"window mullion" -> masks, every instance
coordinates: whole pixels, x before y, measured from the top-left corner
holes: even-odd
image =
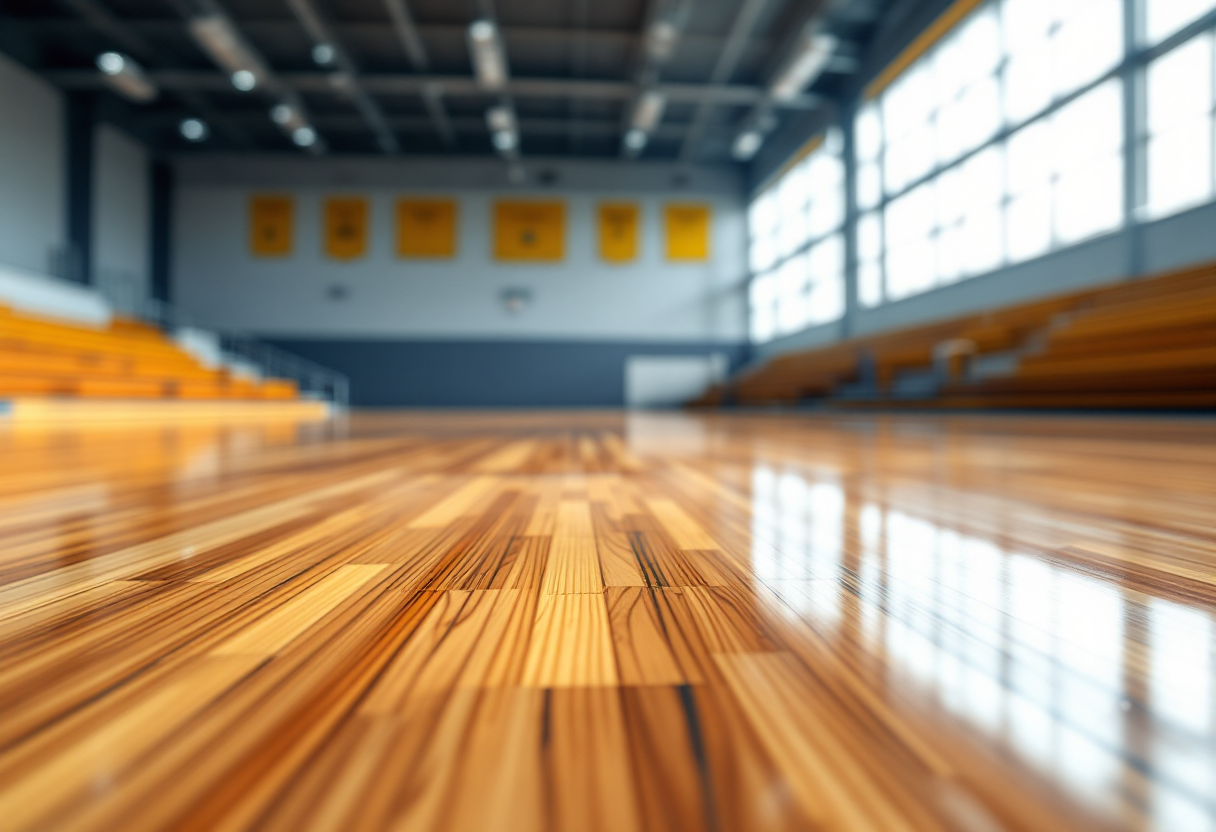
[[[1148,144],[1146,102],[1143,94],[1145,69],[1131,58],[1136,54],[1144,29],[1144,0],[1123,0],[1124,24],[1124,54],[1120,69],[1123,86],[1123,169],[1124,179],[1123,222],[1127,247],[1127,263],[1129,276],[1140,274],[1142,267],[1142,247],[1138,225],[1138,214],[1147,194],[1147,156]]]

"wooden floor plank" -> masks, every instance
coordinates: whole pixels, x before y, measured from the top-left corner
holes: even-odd
[[[62,425],[40,431],[0,429],[0,828],[25,830],[536,830],[860,831],[864,830],[1216,832],[1216,425],[1207,419],[834,415],[779,416],[517,412],[366,414],[300,431],[251,426]]]

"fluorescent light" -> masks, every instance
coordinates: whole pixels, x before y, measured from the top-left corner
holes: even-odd
[[[292,141],[298,146],[306,148],[313,146],[317,140],[317,135],[315,130],[310,126],[305,125],[294,130],[291,134]]]
[[[504,48],[496,25],[491,21],[482,19],[473,22],[468,28],[468,39],[471,56],[478,82],[483,88],[493,90],[501,89],[505,85],[507,78],[507,69]]]
[[[206,123],[201,120],[194,118],[189,118],[181,121],[179,125],[179,130],[182,136],[189,141],[194,142],[200,142],[205,140],[209,134],[209,129]]]
[[[128,56],[115,52],[105,52],[97,57],[96,64],[102,75],[103,80],[113,89],[126,98],[137,103],[148,103],[157,97],[158,89],[148,78],[141,66]]]
[[[128,64],[129,58],[117,52],[105,52],[98,56],[96,60],[96,64],[101,71],[107,75],[119,75]]]
[[[296,114],[293,108],[287,104],[278,104],[270,112],[272,120],[277,124],[281,126],[287,125],[292,121]]]
[[[332,63],[335,57],[335,49],[330,43],[318,43],[313,48],[311,54],[313,59],[316,64],[324,66]]]
[[[634,109],[631,123],[633,128],[649,134],[660,122],[665,106],[665,96],[656,90],[648,90],[639,97]]]
[[[190,35],[215,63],[231,74],[234,86],[243,91],[251,90],[266,77],[266,70],[257,55],[238,33],[226,16],[218,13],[192,18],[189,23]],[[236,81],[239,74],[242,82]]]
[[[626,148],[631,151],[638,152],[645,148],[649,138],[645,132],[636,128],[634,128],[627,131],[624,137],[623,142]]]
[[[243,69],[232,73],[230,80],[234,87],[239,91],[246,92],[253,90],[258,82],[256,76],[252,71]]]
[[[492,133],[492,142],[497,150],[505,152],[510,151],[515,149],[518,143],[517,133],[503,130]]]
[[[646,36],[646,50],[651,59],[658,61],[664,61],[668,59],[674,50],[679,34],[679,29],[674,23],[668,20],[657,20],[650,26]]]
[[[491,130],[496,132],[513,131],[516,129],[516,123],[515,116],[511,108],[507,106],[497,106],[487,110],[486,115],[487,124]]]
[[[307,126],[307,120],[302,112],[297,108],[287,103],[280,103],[271,109],[270,114],[272,121],[290,133],[299,128]]]
[[[739,134],[736,138],[732,150],[733,157],[740,161],[748,161],[753,157],[762,145],[764,137],[758,130],[748,130]]]
[[[486,110],[486,120],[491,133],[491,139],[495,148],[501,152],[509,155],[518,147],[519,141],[518,125],[514,111],[509,105],[500,105]]]
[[[804,36],[800,39],[799,50],[772,82],[769,88],[771,96],[775,99],[781,101],[793,99],[816,79],[832,56],[837,44],[836,38],[830,34],[818,33]]]
[[[479,19],[471,24],[469,28],[469,37],[476,41],[483,42],[487,42],[496,38],[497,34],[495,24],[489,20]]]

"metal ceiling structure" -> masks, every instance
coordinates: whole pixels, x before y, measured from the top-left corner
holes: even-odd
[[[521,155],[678,160],[691,163],[730,164],[738,133],[762,123],[765,131],[829,104],[848,81],[885,11],[898,0],[536,0],[5,0],[0,8],[1,47],[65,90],[114,95],[116,86],[97,67],[97,56],[114,50],[134,60],[159,93],[152,102],[127,106],[133,126],[161,150],[490,155],[503,150],[486,121],[490,108],[509,108],[517,152]],[[832,50],[796,94],[777,94],[779,76],[797,61],[811,31],[825,33]],[[486,21],[506,74],[500,86],[488,86],[472,53],[471,24]],[[200,119],[210,128],[203,141],[188,141],[179,127],[185,119]],[[251,71],[247,78],[236,78],[246,62]]]

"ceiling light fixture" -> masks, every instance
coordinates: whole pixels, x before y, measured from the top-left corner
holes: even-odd
[[[509,106],[501,105],[489,109],[486,113],[487,123],[492,131],[513,131],[517,128],[515,117],[513,111]]]
[[[209,129],[207,124],[202,120],[195,118],[188,118],[181,121],[179,125],[179,132],[188,141],[197,143],[206,140],[209,134]]]
[[[269,76],[268,71],[252,48],[244,40],[227,17],[222,14],[210,14],[190,19],[189,30],[192,37],[216,64],[229,72],[234,87],[242,91],[252,90]]]
[[[319,65],[324,66],[331,64],[334,60],[336,55],[334,47],[328,43],[318,43],[312,48],[311,55],[314,62]]]
[[[307,126],[307,120],[298,108],[288,103],[280,103],[271,109],[270,114],[272,121],[290,134],[299,128]]]
[[[733,143],[732,154],[736,160],[746,162],[753,158],[763,143],[764,137],[762,133],[754,129],[750,129],[739,134]]]
[[[486,111],[486,121],[491,134],[492,143],[497,150],[509,157],[513,155],[519,144],[519,132],[517,120],[514,111],[509,105],[503,104],[491,108]]]
[[[647,32],[645,44],[646,52],[652,60],[661,62],[667,60],[672,54],[679,36],[679,27],[670,20],[660,19],[652,23]]]
[[[305,125],[294,130],[291,134],[292,141],[298,146],[304,148],[308,148],[314,146],[317,141],[317,135],[315,130],[310,126]]]
[[[648,142],[648,137],[645,132],[636,128],[626,131],[623,141],[626,148],[635,154],[644,149]]]
[[[837,44],[837,39],[828,33],[806,33],[800,38],[797,50],[769,86],[770,96],[779,101],[788,101],[798,96],[802,91],[816,80],[832,56]]]
[[[468,30],[468,41],[474,68],[479,85],[485,89],[498,90],[505,86],[508,75],[504,48],[497,26],[490,20],[483,19],[472,22]]]
[[[517,135],[513,132],[505,131],[495,131],[492,135],[492,142],[497,150],[504,152],[508,152],[512,151],[517,147],[518,141]]]
[[[97,57],[96,64],[105,83],[125,98],[137,103],[148,103],[157,97],[158,89],[148,78],[141,66],[128,56],[117,52],[105,52]]]
[[[648,133],[653,131],[661,121],[666,102],[665,95],[657,90],[648,90],[639,97],[635,105],[631,121],[632,128]]]
[[[257,77],[251,70],[238,70],[232,74],[230,79],[233,86],[238,90],[242,92],[248,92],[254,89],[257,84]]]

